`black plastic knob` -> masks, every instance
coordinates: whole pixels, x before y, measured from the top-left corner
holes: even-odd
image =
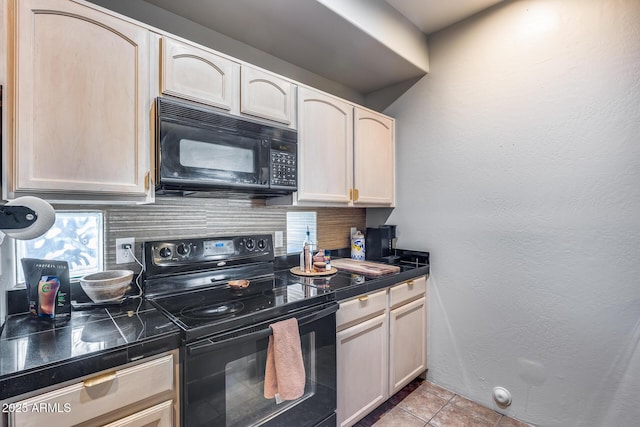
[[[250,238],[246,240],[245,245],[247,249],[251,251],[252,250],[255,248],[255,241],[252,239]]]
[[[172,253],[171,249],[167,247],[164,247],[160,249],[159,252],[160,257],[165,258],[171,257]]]
[[[266,246],[266,243],[264,239],[259,239],[257,243],[257,246],[259,250],[265,250]]]
[[[178,245],[177,244],[176,250],[178,254],[183,256],[188,255],[190,251],[190,247],[186,244],[182,243]]]

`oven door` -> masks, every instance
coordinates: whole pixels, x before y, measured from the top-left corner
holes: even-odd
[[[217,128],[191,121],[174,118],[161,118],[159,124],[159,185],[164,188],[185,189],[194,190],[212,188],[240,189],[244,188],[269,189],[270,140],[259,135],[223,127]]]
[[[328,425],[335,425],[336,391],[336,340],[335,313],[338,307],[337,303],[333,302],[311,309],[303,310],[295,316],[298,320],[306,379],[304,395],[296,400],[276,403],[274,399],[266,399],[263,394],[268,339],[272,331],[267,325],[293,316],[289,315],[240,331],[186,345],[183,382],[182,417],[184,426],[234,426],[243,427],[263,425],[274,426],[298,427]]]

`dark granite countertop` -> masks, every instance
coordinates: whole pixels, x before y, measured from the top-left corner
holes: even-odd
[[[131,299],[119,306],[78,311],[73,311],[70,320],[56,325],[43,320],[31,319],[28,314],[14,314],[7,318],[0,339],[0,400],[5,399],[44,387],[112,368],[149,356],[178,348],[181,342],[180,329],[145,300]]]
[[[181,345],[181,330],[145,299],[130,299],[120,306],[74,311],[68,321],[58,324],[30,318],[28,314],[11,314],[6,320],[0,338],[0,400],[6,399],[38,389],[122,365],[139,359],[175,349]],[[324,292],[335,292],[336,300],[343,300],[400,283],[429,273],[429,254],[424,252],[396,251],[397,257],[377,261],[400,266],[400,272],[377,277],[372,277],[340,271],[336,275],[321,277],[300,277],[287,272],[289,268],[298,265],[298,256],[286,256],[275,259],[275,269],[292,283],[301,283],[313,286]],[[343,250],[334,252],[334,257],[348,257],[348,253]]]
[[[381,289],[412,279],[429,274],[430,270],[429,261],[429,252],[424,252],[398,249],[394,252],[394,256],[377,260],[367,260],[401,267],[399,272],[376,277],[371,277],[344,271],[340,271],[332,276],[308,277],[296,276],[289,272],[289,281],[297,282],[316,287],[325,291],[330,290],[334,291],[336,300],[340,301]],[[299,256],[282,257],[276,260],[276,268],[283,270],[299,265]],[[337,251],[332,251],[332,258],[349,258],[349,249],[342,249]]]

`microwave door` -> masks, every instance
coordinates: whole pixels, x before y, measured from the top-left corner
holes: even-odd
[[[201,128],[184,124],[165,121],[161,123],[160,139],[160,178],[161,184],[174,184],[179,186],[204,188],[209,187],[218,187],[231,188],[236,187],[269,188],[269,144],[266,140],[230,131]]]

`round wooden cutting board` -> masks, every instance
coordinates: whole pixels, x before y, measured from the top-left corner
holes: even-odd
[[[324,276],[331,275],[337,273],[337,269],[333,267],[329,270],[317,272],[313,271],[309,272],[305,272],[300,269],[300,267],[294,267],[290,269],[290,272],[295,275],[308,277],[317,276]]]

